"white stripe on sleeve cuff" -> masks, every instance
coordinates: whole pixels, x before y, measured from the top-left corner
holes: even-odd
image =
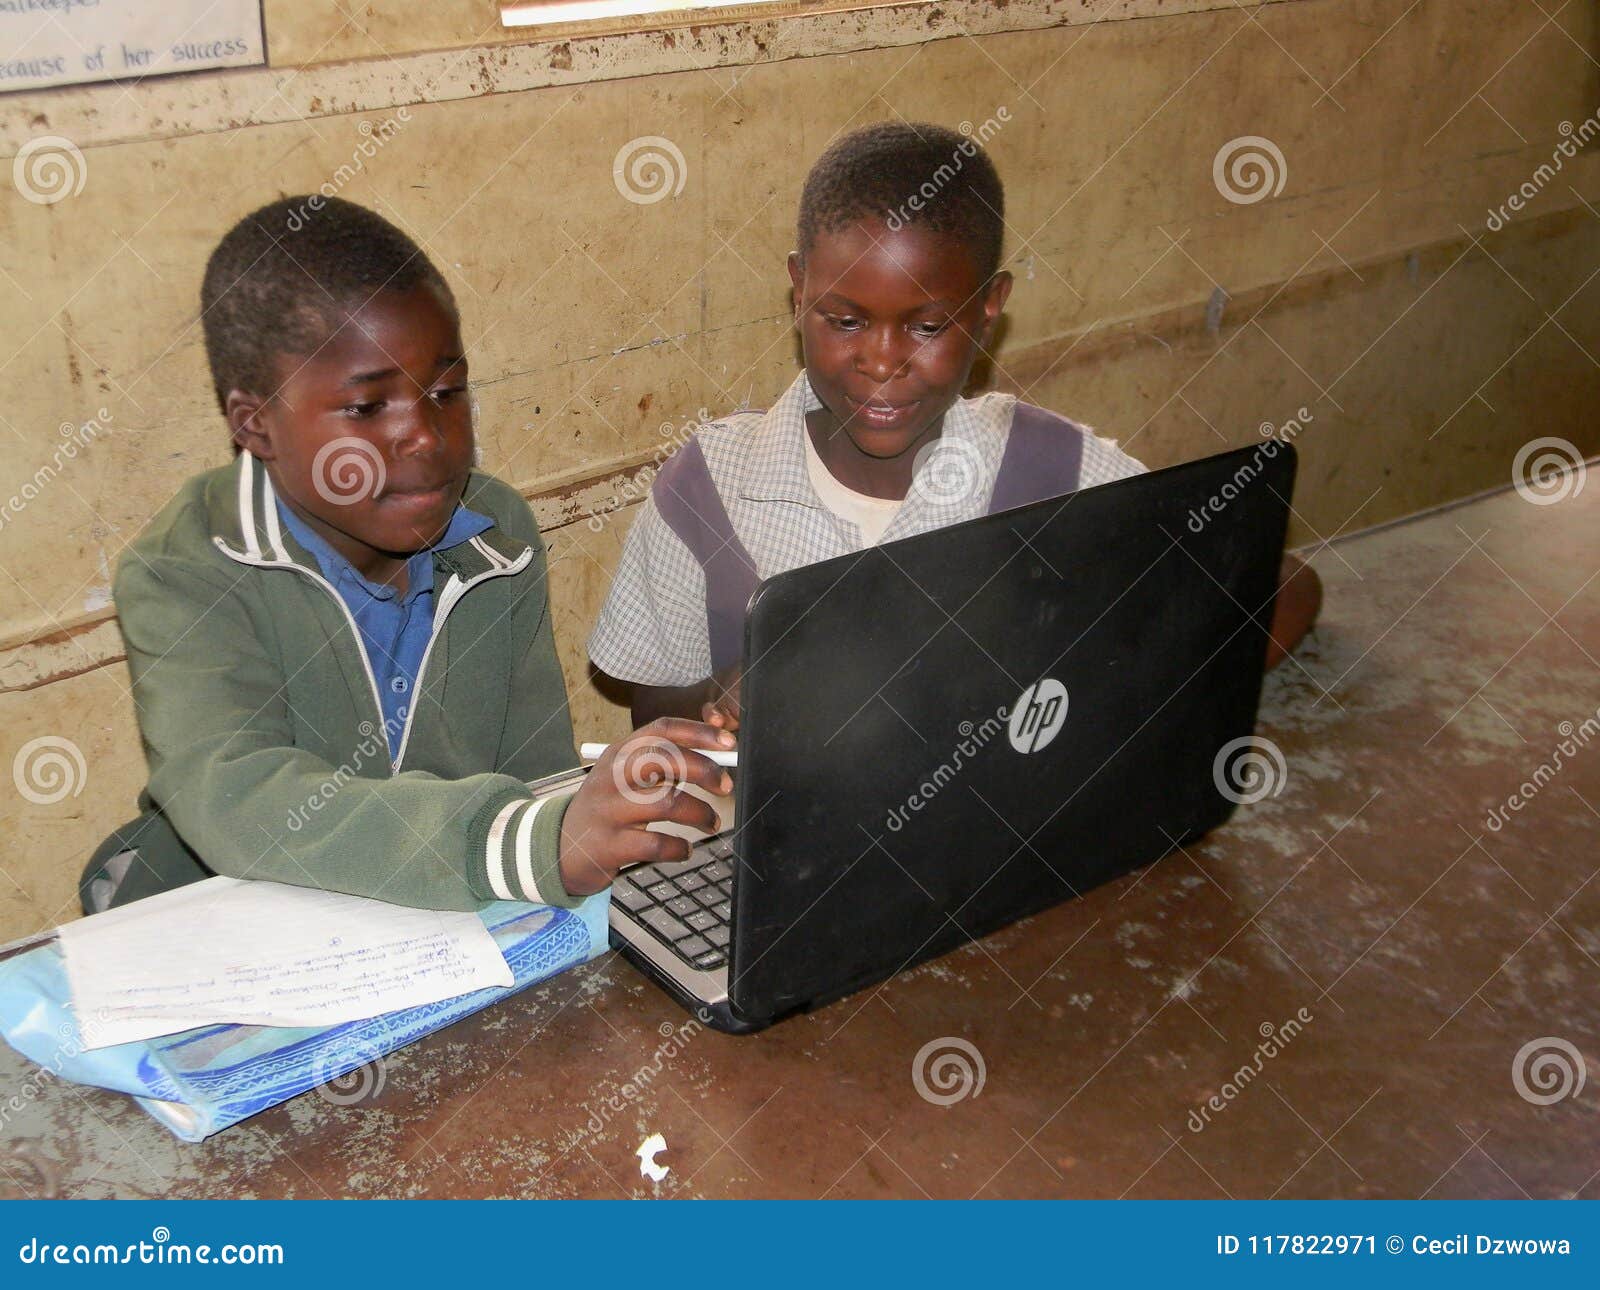
[[[488,833],[486,867],[489,884],[499,899],[548,904],[558,903],[540,890],[534,869],[533,840],[537,820],[542,810],[552,803],[565,801],[572,793],[556,793],[536,799],[514,801],[506,805],[496,817]],[[507,878],[512,865],[515,873],[514,883]],[[552,894],[569,899],[563,891]]]
[[[531,840],[535,821],[541,810],[551,799],[547,797],[538,800],[522,815],[515,837],[515,856],[517,880],[524,894],[524,899],[538,903],[549,903],[540,893],[532,871]]]
[[[517,899],[505,881],[502,843],[512,815],[518,810],[530,804],[526,799],[512,801],[504,806],[493,822],[487,836],[486,847],[486,872],[489,884],[497,898],[508,901]]]

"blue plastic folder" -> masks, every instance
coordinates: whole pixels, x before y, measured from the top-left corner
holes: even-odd
[[[204,1027],[143,1041],[85,1051],[79,1038],[63,956],[52,942],[0,963],[0,1035],[21,1054],[65,1079],[129,1094],[183,1141],[197,1142],[252,1115],[370,1063],[384,1055],[529,986],[597,957],[607,947],[608,892],[591,897],[572,910],[509,902],[492,903],[479,914],[504,955],[514,977],[513,986],[487,988],[448,1000],[320,1029],[225,1025]]]

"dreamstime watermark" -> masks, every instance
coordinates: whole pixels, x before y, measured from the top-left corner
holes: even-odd
[[[97,1026],[109,1019],[109,1010],[102,1009],[86,1022],[82,1019],[62,1021],[56,1028],[57,1045],[47,1059],[36,1066],[17,1088],[0,1102],[0,1130],[9,1125],[13,1117],[39,1098],[51,1083],[61,1078],[65,1066],[88,1050],[90,1040]]]
[[[332,775],[322,781],[300,806],[291,809],[286,819],[286,827],[292,832],[298,832],[310,822],[312,816],[322,810],[350,780],[358,776],[363,766],[380,756],[388,758],[393,741],[404,728],[406,709],[401,708],[398,716],[385,719],[382,732],[369,721],[362,721],[357,730],[362,737],[350,760],[336,768]]]
[[[74,460],[101,434],[112,419],[110,411],[103,407],[97,410],[96,416],[80,424],[63,421],[58,428],[60,441],[52,452],[50,461],[39,467],[17,493],[0,502],[0,529],[23,511],[29,503],[37,499],[63,470],[66,463]]]
[[[362,138],[347,162],[341,164],[329,179],[320,185],[318,190],[293,210],[286,219],[286,226],[290,232],[299,232],[326,204],[327,200],[336,196],[365,170],[366,164],[412,120],[409,107],[401,106],[393,117],[386,117],[377,124],[365,119],[358,122],[357,129]]]
[[[1581,149],[1600,133],[1600,111],[1585,119],[1575,128],[1570,121],[1562,121],[1557,129],[1563,137],[1551,154],[1551,161],[1543,163],[1497,208],[1488,212],[1486,226],[1489,231],[1497,232],[1504,228],[1514,214],[1519,213],[1536,198],[1564,167],[1565,161],[1576,157]]]
[[[1582,1053],[1568,1040],[1553,1035],[1532,1039],[1520,1048],[1512,1062],[1512,1082],[1517,1094],[1531,1105],[1550,1105],[1581,1093],[1586,1081],[1586,1065]]]
[[[348,1107],[374,1100],[382,1094],[387,1082],[387,1063],[385,1054],[370,1044],[358,1044],[354,1052],[355,1062],[350,1060],[350,1052],[347,1048],[335,1054],[331,1052],[318,1059],[313,1068],[317,1095],[334,1106]]]
[[[1237,738],[1222,746],[1213,760],[1213,782],[1220,794],[1235,803],[1244,805],[1256,803],[1270,796],[1277,797],[1287,781],[1287,765],[1283,754],[1276,744],[1264,737],[1253,735]]]
[[[1249,205],[1281,194],[1287,181],[1287,164],[1283,153],[1273,141],[1261,136],[1247,135],[1233,138],[1222,145],[1214,156],[1212,168],[1213,182],[1219,193],[1232,204]]]
[[[898,231],[908,224],[915,222],[916,218],[963,169],[965,160],[976,156],[981,146],[986,144],[1012,119],[1007,106],[1001,105],[993,115],[976,127],[969,121],[962,121],[958,127],[959,133],[966,137],[956,146],[949,161],[942,163],[884,222],[891,231]]]
[[[1263,1070],[1265,1063],[1278,1055],[1315,1019],[1308,1008],[1301,1006],[1293,1017],[1276,1026],[1270,1021],[1263,1021],[1257,1029],[1263,1040],[1256,1047],[1252,1059],[1239,1067],[1201,1107],[1190,1112],[1186,1124],[1191,1132],[1198,1134],[1210,1123],[1212,1116],[1225,1110]]]
[[[589,510],[587,525],[595,533],[601,533],[611,515],[629,505],[641,500],[648,495],[656,475],[668,459],[691,439],[696,432],[710,423],[711,417],[706,408],[700,408],[693,418],[680,423],[662,422],[657,431],[662,440],[649,461],[623,480],[613,492]]]
[[[613,754],[611,770],[614,785],[624,799],[637,805],[655,805],[669,798],[689,775],[687,759],[678,744],[661,739],[651,741],[632,741],[623,743]]]
[[[1002,707],[976,725],[971,720],[964,720],[956,727],[960,738],[949,758],[924,777],[903,803],[889,811],[885,821],[887,831],[897,833],[909,823],[912,815],[927,806],[996,735],[1007,729],[1007,709]]]
[[[1576,726],[1570,721],[1562,721],[1556,728],[1561,740],[1552,750],[1548,758],[1499,805],[1490,809],[1485,820],[1485,827],[1492,832],[1499,832],[1509,820],[1511,815],[1521,811],[1543,788],[1563,770],[1567,762],[1588,746],[1589,742],[1600,732],[1600,707]]]
[[[969,1097],[975,1098],[981,1094],[986,1081],[986,1064],[979,1049],[967,1039],[954,1036],[944,1036],[929,1041],[920,1048],[913,1060],[911,1070],[913,1086],[922,1099],[936,1106],[950,1106]]]
[[[377,496],[381,492],[386,481],[386,468],[380,452],[375,446],[365,440],[350,435],[329,441],[317,451],[313,460],[313,486],[318,495],[332,505],[344,506],[356,504]]]
[[[80,194],[85,187],[87,176],[87,163],[83,154],[73,141],[60,135],[37,136],[23,144],[14,157],[12,175],[14,185],[22,197],[33,204],[48,205]]]
[[[87,781],[87,766],[82,752],[73,741],[61,736],[48,735],[35,738],[22,745],[14,757],[12,765],[13,783],[22,797],[33,805],[48,806],[82,794]]]
[[[1586,464],[1578,448],[1569,441],[1558,437],[1541,437],[1528,442],[1519,449],[1513,461],[1512,478],[1515,490],[1522,499],[1536,505],[1553,505],[1580,494],[1586,480]]]
[[[583,1109],[589,1113],[582,1132],[591,1136],[599,1135],[614,1118],[644,1100],[669,1063],[684,1052],[692,1040],[705,1029],[710,1014],[701,1009],[696,1015],[676,1025],[671,1022],[661,1022],[658,1032],[663,1040],[649,1057],[608,1095],[585,1104]]]
[[[941,434],[918,451],[914,460],[911,489],[922,501],[935,505],[962,505],[975,498],[984,479],[983,456],[976,444],[965,441],[954,441]]]
[[[613,182],[619,194],[632,203],[640,205],[652,204],[681,193],[687,180],[687,164],[684,155],[672,140],[659,136],[639,136],[623,144],[614,157],[612,171]]]
[[[1282,427],[1274,427],[1271,422],[1264,422],[1258,427],[1263,440],[1235,471],[1232,477],[1197,510],[1191,508],[1186,523],[1191,532],[1200,534],[1213,516],[1220,515],[1226,508],[1262,470],[1265,462],[1275,459],[1285,444],[1290,444],[1315,416],[1304,406],[1296,410],[1296,415],[1283,423]]]

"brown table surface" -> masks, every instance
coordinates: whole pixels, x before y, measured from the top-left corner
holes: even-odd
[[[413,1045],[366,1074],[367,1097],[314,1091],[195,1146],[177,1142],[126,1097],[55,1082],[0,1127],[0,1192],[70,1196],[1497,1197],[1600,1196],[1600,1071],[1544,1106],[1519,1093],[1515,1063],[1527,1044],[1522,1087],[1537,1098],[1562,1093],[1558,1068],[1600,1063],[1600,737],[1581,724],[1600,710],[1600,486],[1539,506],[1510,491],[1321,548],[1313,559],[1328,592],[1322,621],[1298,656],[1267,678],[1259,733],[1281,747],[1288,769],[1282,788],[1185,852],[836,1004],[747,1038],[696,1029],[668,998],[611,955]],[[912,1064],[925,1045],[954,1036],[974,1046],[983,1066],[982,1089],[942,1106],[918,1094]],[[659,1131],[671,1173],[658,1185],[641,1177],[636,1147]],[[0,1092],[18,1087],[32,1068],[9,1048],[0,1052]],[[1497,832],[1485,820],[1526,782],[1532,793]],[[1271,1057],[1262,1036],[1299,1016]]]

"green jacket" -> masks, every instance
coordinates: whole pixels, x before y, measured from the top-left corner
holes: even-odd
[[[311,556],[282,529],[267,472],[247,453],[232,464],[191,479],[119,561],[114,591],[150,773],[133,842],[148,873],[262,878],[440,909],[472,909],[497,898],[575,906],[559,878],[558,843],[568,796],[535,801],[525,782],[576,766],[571,726],[552,634],[543,546],[527,503],[510,487],[484,474],[472,474],[462,501],[496,525],[465,543],[435,553],[435,616],[408,717],[392,765],[376,683],[352,617]]]

